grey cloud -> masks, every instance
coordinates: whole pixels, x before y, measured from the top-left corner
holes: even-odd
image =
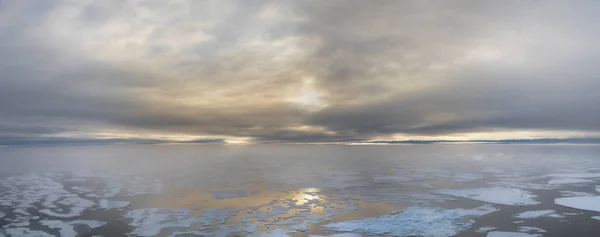
[[[264,142],[286,141],[309,142],[358,141],[395,134],[434,135],[502,130],[579,131],[600,132],[600,112],[598,108],[600,81],[595,63],[600,60],[600,52],[595,45],[600,36],[592,30],[599,25],[596,2],[450,1],[269,1],[210,2],[190,1],[188,5],[173,4],[165,1],[149,1],[139,5],[126,1],[106,1],[85,5],[73,5],[77,14],[64,22],[51,17],[66,4],[60,1],[14,1],[0,4],[0,133],[3,137],[34,138],[104,130],[163,134],[170,133],[219,137],[247,137]],[[326,106],[319,110],[308,110],[288,100],[290,95],[299,91],[305,77],[312,78]],[[265,20],[257,16],[273,5],[281,16]],[[55,36],[55,29],[73,29],[73,41]],[[206,39],[195,41],[194,33],[203,33]],[[302,125],[320,128],[311,130],[293,129]]]

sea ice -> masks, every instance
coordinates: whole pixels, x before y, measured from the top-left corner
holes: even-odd
[[[600,212],[600,196],[585,196],[581,197],[571,197],[559,198],[555,199],[555,204],[568,207],[582,210],[586,210]]]
[[[586,178],[596,178],[600,177],[600,173],[563,173],[559,174],[549,174],[548,176],[552,177],[567,178],[579,179]]]
[[[567,197],[585,196],[594,196],[594,194],[584,192],[572,191],[560,191],[561,195]]]
[[[189,228],[192,224],[201,223],[204,225],[210,225],[211,220],[204,218],[193,218],[189,216],[189,210],[185,209],[171,209],[150,208],[146,209],[137,209],[128,211],[125,216],[127,218],[133,218],[132,222],[128,225],[136,227],[130,234],[140,236],[157,236],[163,228],[180,227]]]
[[[488,232],[487,236],[485,237],[539,237],[542,235],[536,234],[531,234],[516,232],[506,232],[498,231],[494,231],[492,232]]]
[[[321,235],[309,235],[309,237],[362,237],[362,235],[353,233],[342,233],[340,234],[334,234],[325,236]]]
[[[95,205],[94,203],[88,200],[77,197],[68,197],[60,201],[56,202],[65,206],[69,207],[69,209],[66,213],[64,208],[58,208],[55,206],[50,209],[45,209],[39,210],[39,212],[48,215],[56,217],[66,218],[70,218],[75,217],[82,215],[83,211]]]
[[[210,220],[218,220],[220,224],[225,224],[227,219],[234,215],[243,209],[233,208],[222,208],[220,209],[211,209],[205,210],[202,212],[202,216]]]
[[[97,228],[107,223],[103,222],[94,220],[80,220],[70,221],[66,222],[58,220],[44,220],[40,222],[41,224],[53,229],[59,229],[60,236],[77,236],[77,232],[75,230],[75,225],[86,225],[90,228]]]
[[[359,232],[371,235],[382,234],[380,235],[388,234],[396,236],[422,236],[426,237],[449,236],[453,236],[461,232],[470,228],[473,223],[472,221],[465,221],[461,219],[465,214],[472,215],[484,213],[481,210],[477,211],[468,211],[461,209],[457,209],[449,210],[440,208],[420,207],[408,207],[408,208],[390,215],[386,215],[374,218],[369,218],[344,222],[335,223],[324,225],[323,228],[335,231]]]
[[[10,237],[24,236],[31,237],[55,237],[55,236],[45,232],[36,230],[32,230],[28,228],[6,228],[8,229],[4,229],[4,230],[0,229],[0,236],[6,235]]]
[[[250,196],[258,192],[254,191],[244,190],[218,190],[220,191],[216,191],[210,192],[211,196],[216,199],[224,199],[241,197],[245,197]]]
[[[555,211],[553,210],[540,210],[536,211],[528,211],[515,215],[515,218],[524,219],[530,219],[542,217],[547,217],[551,214],[555,213]]]
[[[129,202],[123,201],[119,201],[103,199],[99,201],[99,207],[102,209],[116,209],[128,207],[130,204]]]
[[[484,233],[497,229],[497,227],[489,226],[485,226],[481,227],[474,232],[480,233]]]
[[[600,220],[600,216],[592,216],[591,218],[596,220]]]
[[[520,189],[512,188],[492,187],[494,188],[484,188],[462,189],[452,189],[438,190],[434,192],[436,193],[443,194],[458,197],[482,201],[491,203],[509,205],[534,205],[540,203],[534,200],[536,196],[526,191]]]
[[[548,184],[553,185],[570,184],[585,183],[594,182],[590,180],[589,180],[574,178],[560,178],[558,179],[553,179],[548,181]]]
[[[520,232],[530,232],[543,233],[547,232],[547,231],[537,227],[523,226],[519,226],[517,230]]]

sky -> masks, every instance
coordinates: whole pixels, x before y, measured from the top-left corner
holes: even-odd
[[[596,1],[388,0],[275,1],[125,0],[94,1],[90,0],[0,0],[0,144],[61,139],[116,139],[221,140],[230,143],[289,142],[354,142],[388,140],[454,140],[600,137],[600,46],[600,2]]]

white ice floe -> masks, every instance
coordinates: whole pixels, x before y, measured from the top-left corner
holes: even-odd
[[[532,234],[517,232],[508,232],[498,231],[495,231],[491,232],[487,232],[489,233],[485,236],[488,237],[539,237],[542,235],[536,234]]]
[[[107,223],[105,222],[93,220],[82,220],[68,221],[66,222],[58,220],[44,220],[40,222],[41,224],[48,227],[52,229],[58,229],[60,234],[60,236],[77,236],[77,232],[75,230],[75,226],[78,225],[85,225],[92,229],[95,228],[99,227]]]
[[[581,197],[571,197],[559,198],[555,199],[555,204],[568,207],[582,210],[586,210],[600,212],[600,196],[585,196]]]
[[[103,199],[99,201],[99,207],[102,209],[116,209],[128,207],[130,204],[129,202],[123,201],[119,201]]]
[[[211,196],[216,199],[225,199],[232,198],[245,197],[250,196],[257,193],[256,191],[242,190],[218,190],[220,191],[216,191],[210,192]]]
[[[530,219],[542,217],[557,217],[555,216],[550,216],[550,215],[555,213],[555,211],[553,210],[540,210],[536,211],[528,211],[515,215],[515,218],[524,219]]]
[[[548,232],[545,230],[537,227],[525,226],[519,226],[517,229],[517,231],[521,232],[525,232],[529,233],[533,232],[538,233],[543,233]]]
[[[579,179],[588,178],[598,178],[600,177],[600,173],[562,173],[558,174],[549,174],[548,176],[552,177],[567,178]]]
[[[553,179],[548,181],[548,184],[553,185],[571,184],[586,183],[592,182],[594,181],[584,179],[574,178],[560,178],[558,179]]]
[[[592,216],[591,218],[596,220],[600,220],[600,216]]]
[[[594,196],[595,194],[588,193],[584,192],[572,191],[560,191],[561,195],[567,197],[585,196]]]
[[[19,236],[28,237],[54,237],[56,236],[42,231],[36,230],[32,230],[28,228],[8,228],[6,229],[0,229],[0,236],[4,236],[3,235],[11,237],[21,237]]]
[[[462,216],[482,216],[500,210],[488,204],[472,209],[457,209]]]
[[[68,197],[58,201],[54,202],[68,207],[68,209],[63,208],[55,206],[55,205],[50,208],[46,209],[39,210],[39,212],[48,215],[56,217],[66,218],[70,218],[79,216],[87,209],[96,205],[91,201],[77,197]]]
[[[470,228],[473,222],[461,219],[466,215],[474,215],[484,213],[483,209],[490,209],[488,208],[482,208],[477,211],[470,211],[462,209],[457,209],[449,210],[440,208],[420,207],[409,207],[399,212],[374,218],[369,218],[351,221],[328,224],[323,226],[323,228],[334,231],[359,232],[370,235],[379,234],[388,234],[396,236],[423,236],[427,237],[448,236],[453,236],[461,232]]]
[[[340,234],[334,234],[325,236],[323,235],[309,235],[309,237],[362,237],[362,235],[353,233],[342,233]]]
[[[497,229],[497,227],[489,226],[485,226],[481,227],[474,232],[481,233],[486,233],[490,231],[492,231],[496,229]]]
[[[195,223],[201,223],[204,225],[210,225],[210,220],[202,218],[191,218],[189,215],[189,210],[185,209],[169,209],[150,208],[146,209],[137,209],[126,212],[125,218],[133,218],[132,222],[129,225],[137,228],[129,234],[137,236],[155,236],[159,234],[161,230],[165,228],[178,227],[188,228]]]
[[[536,196],[526,191],[520,189],[512,188],[492,187],[494,188],[484,188],[462,189],[452,189],[438,190],[434,192],[436,193],[443,194],[458,197],[482,201],[491,203],[509,205],[535,205],[540,203],[534,200]]]
[[[188,228],[194,225],[210,226],[213,221],[218,221],[221,225],[225,224],[227,219],[239,212],[242,209],[231,208],[215,209],[203,210],[198,217],[194,217],[190,216],[190,210],[186,209],[170,209],[150,208],[146,209],[137,209],[128,211],[124,217],[133,219],[129,225],[137,228],[129,234],[140,236],[155,236],[159,234],[162,229],[176,227],[183,228]],[[218,230],[221,231],[228,231],[226,230]]]

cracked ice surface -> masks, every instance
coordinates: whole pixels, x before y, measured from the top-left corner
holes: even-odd
[[[460,209],[455,209],[449,210],[440,208],[420,207],[410,207],[396,213],[373,218],[369,218],[351,221],[328,224],[323,226],[323,228],[335,231],[358,232],[364,233],[369,235],[380,234],[390,234],[396,236],[422,236],[426,237],[449,236],[453,236],[470,228],[473,222],[461,219],[467,215],[484,215],[497,210],[488,206],[475,211]]]
[[[83,220],[67,221],[67,222],[56,220],[44,220],[40,222],[41,224],[53,229],[59,229],[60,236],[77,236],[77,232],[75,230],[75,225],[85,225],[89,227],[90,228],[97,228],[107,223],[105,222],[93,220]]]
[[[497,204],[512,205],[534,205],[540,203],[532,198],[536,198],[536,196],[526,191],[519,189],[513,188],[509,188],[494,187],[490,188],[484,188],[462,189],[452,189],[438,190],[434,193],[444,194],[452,196],[465,198],[475,200]]]
[[[524,219],[530,219],[542,217],[556,217],[555,215],[551,215],[555,213],[555,211],[553,210],[540,210],[536,211],[527,211],[516,215],[515,218]]]
[[[539,237],[542,235],[536,234],[530,234],[518,232],[508,232],[498,231],[494,231],[492,232],[488,232],[487,236],[485,237]]]

